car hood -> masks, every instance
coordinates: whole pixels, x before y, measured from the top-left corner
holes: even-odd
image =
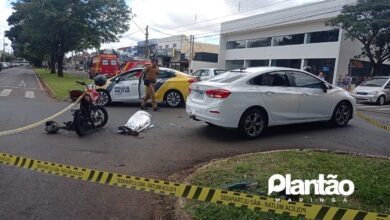
[[[367,92],[367,93],[379,91],[381,90],[381,87],[372,87],[362,86],[358,86],[353,90],[356,94],[356,92]]]

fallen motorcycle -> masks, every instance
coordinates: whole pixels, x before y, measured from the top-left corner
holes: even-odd
[[[77,106],[71,110],[73,117],[73,121],[64,122],[64,126],[60,127],[56,122],[52,121],[46,122],[46,126],[45,130],[49,133],[57,133],[61,129],[71,131],[75,131],[79,136],[83,136],[89,133],[105,126],[108,120],[108,114],[105,108],[99,105],[100,93],[96,91],[96,86],[103,86],[106,82],[106,76],[100,75],[95,77],[95,81],[93,85],[89,85],[84,82],[77,81],[75,82],[86,87],[84,90],[73,90],[69,91],[70,99],[74,102],[79,100],[79,105],[75,105]]]

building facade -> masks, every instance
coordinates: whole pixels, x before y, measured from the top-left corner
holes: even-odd
[[[334,84],[341,80],[342,77],[350,73],[352,67],[351,62],[355,56],[360,54],[362,45],[359,41],[352,41],[345,38],[345,31],[331,27],[326,25],[326,21],[338,15],[341,11],[343,6],[349,4],[355,4],[357,0],[328,0],[320,2],[304,5],[236,20],[222,23],[221,28],[221,34],[219,58],[219,68],[232,69],[245,67],[266,66],[280,66],[301,69],[306,66],[310,66],[316,74],[323,72],[327,81]]]
[[[194,59],[196,54],[202,52],[218,54],[219,50],[219,45],[203,43],[199,43],[197,42],[193,43],[193,50],[191,54],[191,43],[189,39],[186,35],[177,35],[173,36],[159,39],[152,39],[148,41],[149,54],[150,58],[158,59],[157,60],[160,66],[176,69],[182,71],[186,71],[189,67],[189,63]],[[145,41],[141,41],[137,43],[137,56],[141,57],[145,57],[145,53],[147,52],[145,48]]]

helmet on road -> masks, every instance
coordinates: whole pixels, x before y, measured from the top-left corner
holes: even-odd
[[[48,121],[44,124],[46,125],[45,130],[46,132],[50,134],[54,134],[58,132],[59,130],[59,125],[54,121]]]
[[[101,74],[99,75],[97,75],[94,79],[94,81],[95,85],[99,86],[103,86],[105,85],[107,80],[106,76],[105,76]]]

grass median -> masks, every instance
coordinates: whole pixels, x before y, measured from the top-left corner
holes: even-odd
[[[243,190],[238,191],[254,194],[267,195],[268,185],[268,178],[275,174],[291,174],[293,179],[300,179],[305,180],[318,179],[318,174],[325,174],[325,179],[328,174],[338,175],[337,180],[348,179],[355,183],[355,192],[344,201],[342,196],[302,196],[304,202],[332,206],[354,209],[384,213],[388,214],[390,211],[390,160],[349,155],[314,151],[283,151],[281,152],[259,153],[235,157],[215,162],[198,170],[188,178],[192,184],[216,188],[225,188],[229,185],[245,182],[252,183],[256,183],[259,185]],[[287,216],[270,213],[265,213],[208,203],[189,201],[185,206],[184,211],[195,219],[295,219]],[[316,201],[321,198],[325,199],[323,202]],[[333,203],[332,198],[337,201]]]
[[[74,76],[65,72],[63,77],[58,77],[57,74],[51,74],[49,70],[46,70],[42,68],[35,68],[35,71],[39,76],[50,88],[54,94],[53,94],[56,99],[62,101],[66,99],[69,96],[68,91],[74,89],[83,89],[84,87],[75,83],[75,81],[84,81],[88,83],[93,82],[90,79],[83,77]]]

